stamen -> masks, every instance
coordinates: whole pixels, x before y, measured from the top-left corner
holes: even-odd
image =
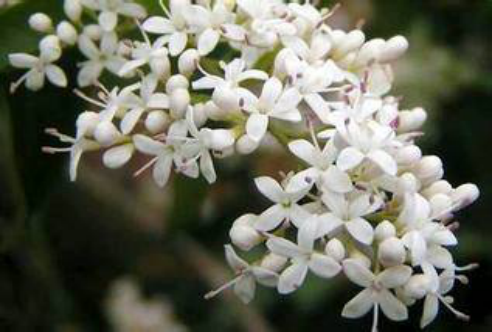
[[[455,271],[468,271],[473,270],[479,268],[479,264],[477,263],[472,263],[467,265],[466,265],[462,267],[456,266],[454,267]]]
[[[14,94],[19,87],[20,86],[22,85],[25,80],[26,82],[26,80],[30,74],[31,70],[30,70],[23,75],[15,82],[11,83],[10,88],[10,90],[9,88],[11,94]]]
[[[465,314],[461,312],[456,309],[444,299],[441,295],[437,294],[436,295],[441,302],[442,303],[443,303],[445,307],[449,309],[457,318],[464,321],[468,321],[470,320],[470,316]]]
[[[208,300],[214,297],[223,291],[233,286],[244,277],[244,274],[240,274],[240,275],[221,286],[218,289],[211,291],[204,295],[204,299]]]
[[[136,177],[140,176],[141,174],[149,168],[155,163],[157,162],[158,158],[159,157],[156,157],[152,159],[146,164],[134,173],[133,176]]]
[[[371,332],[377,332],[378,330],[379,311],[379,304],[377,303],[374,304],[373,315],[373,322]]]
[[[75,89],[74,92],[77,96],[90,103],[100,107],[102,108],[106,108],[106,105],[94,99],[89,97],[86,95],[81,91],[77,89]]]
[[[43,153],[51,154],[62,153],[68,153],[72,151],[71,147],[63,148],[58,148],[46,146],[45,146],[41,149]]]

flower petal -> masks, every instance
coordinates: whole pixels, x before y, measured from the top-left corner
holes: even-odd
[[[358,260],[354,259],[345,259],[342,264],[345,274],[349,280],[358,285],[365,288],[370,287],[375,279],[374,274],[366,267],[361,264]]]
[[[357,166],[364,160],[365,156],[362,152],[357,149],[353,147],[348,147],[344,149],[343,149],[337,159],[336,165],[343,171],[351,170]]]
[[[134,147],[133,144],[126,144],[124,145],[118,146],[110,149],[105,152],[103,156],[103,162],[106,167],[113,169],[119,168],[120,167],[127,163],[132,156],[134,151]]]
[[[381,309],[385,316],[394,321],[402,321],[408,319],[408,312],[407,307],[388,290],[384,289],[376,293],[376,297]]]
[[[198,41],[198,50],[199,54],[203,56],[208,54],[212,52],[216,47],[220,39],[220,35],[218,31],[210,28],[208,29],[207,29],[199,36]]]
[[[309,267],[312,271],[314,273],[320,277],[325,278],[332,278],[340,272],[341,268],[340,264],[330,257],[329,256],[317,253],[313,253],[309,262]]]
[[[308,265],[304,262],[295,262],[283,271],[279,278],[278,286],[278,292],[281,294],[285,294],[292,293],[300,287],[304,281],[308,271]]]
[[[365,220],[361,218],[357,218],[345,223],[345,227],[352,237],[358,241],[364,244],[369,245],[373,242],[374,234],[374,230],[370,223]]]
[[[267,115],[256,113],[250,115],[246,124],[246,132],[249,137],[256,142],[260,142],[266,134],[269,120]]]
[[[394,288],[399,287],[403,285],[408,281],[412,274],[412,268],[408,266],[404,265],[399,265],[386,269],[377,276],[377,280],[383,287],[388,288]]]
[[[344,307],[342,312],[342,316],[346,318],[359,318],[367,314],[374,306],[373,293],[371,289],[365,289],[359,293],[347,303]]]
[[[255,225],[255,228],[259,231],[264,231],[262,232],[270,231],[278,227],[285,219],[287,217],[286,212],[283,206],[279,204],[275,204],[266,210],[259,216],[258,221]]]
[[[380,149],[378,150],[372,151],[366,156],[377,165],[386,173],[390,175],[396,175],[397,171],[397,166],[396,162],[392,156],[386,152]]]

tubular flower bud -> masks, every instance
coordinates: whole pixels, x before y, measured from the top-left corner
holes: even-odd
[[[388,267],[400,265],[404,263],[406,257],[406,253],[405,248],[402,241],[395,237],[389,237],[381,242],[378,249],[378,259],[384,266]]]
[[[258,218],[254,215],[250,214],[246,214],[237,219],[234,223],[230,231],[229,235],[233,244],[237,246],[243,250],[247,251],[251,249],[262,241],[262,237],[256,230],[253,225]]]
[[[53,28],[53,24],[51,18],[47,15],[43,13],[38,13],[31,15],[29,19],[29,26],[34,30],[43,33],[49,33]]]

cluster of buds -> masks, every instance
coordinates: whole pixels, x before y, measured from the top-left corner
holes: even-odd
[[[120,168],[137,154],[148,155],[148,162],[136,171],[137,175],[150,168],[156,184],[164,187],[173,171],[194,178],[202,176],[210,183],[216,182],[214,160],[237,154],[249,154],[260,148],[267,138],[274,138],[299,160],[302,169],[282,176],[278,181],[267,176],[255,179],[259,191],[274,203],[265,212],[242,216],[233,223],[230,233],[232,244],[244,251],[262,252],[262,259],[249,263],[237,255],[232,245],[226,245],[226,258],[238,276],[206,297],[210,297],[231,286],[245,303],[253,299],[257,282],[277,289],[280,294],[292,293],[301,287],[308,273],[327,279],[342,275],[364,289],[343,308],[342,317],[358,318],[373,310],[376,331],[380,309],[390,320],[399,321],[409,318],[407,308],[423,298],[422,328],[434,320],[440,303],[464,320],[468,317],[452,307],[452,297],[447,295],[456,280],[466,284],[467,278],[459,273],[477,265],[457,266],[447,248],[456,245],[454,213],[479,198],[479,191],[474,184],[465,184],[455,188],[443,178],[443,164],[437,156],[424,156],[416,143],[427,115],[423,109],[400,110],[399,99],[389,95],[393,78],[391,64],[404,54],[408,47],[407,40],[400,35],[389,39],[368,39],[359,28],[348,32],[330,27],[329,22],[336,8],[319,9],[309,2],[289,3],[279,0],[170,0],[167,6],[161,3],[164,15],[147,17],[142,7],[127,0],[65,0],[65,10],[69,20],[54,27],[47,15],[35,14],[29,19],[32,27],[49,35],[40,42],[40,57],[23,54],[11,54],[12,65],[30,69],[14,87],[25,81],[29,89],[41,88],[45,76],[55,85],[66,86],[66,77],[56,64],[64,46],[77,46],[88,59],[80,65],[78,84],[81,88],[92,86],[100,91],[94,97],[76,89],[77,94],[95,108],[79,114],[74,138],[52,129],[46,131],[70,146],[65,148],[45,147],[46,152],[69,152],[71,156],[70,176],[75,181],[77,165],[83,152],[102,152],[103,164],[110,168]],[[128,85],[109,89],[98,81],[104,69],[128,81]],[[118,39],[129,20],[141,34],[141,40]]]

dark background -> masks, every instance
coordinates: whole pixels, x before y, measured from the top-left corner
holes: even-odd
[[[47,87],[38,94],[21,89],[14,95],[8,95],[8,85],[21,74],[7,67],[5,57],[9,52],[35,49],[37,36],[28,31],[25,23],[29,14],[41,9],[59,18],[59,1],[43,0],[0,11],[0,331],[110,331],[103,304],[113,280],[125,275],[135,276],[147,295],[164,295],[173,305],[177,318],[192,331],[357,331],[370,329],[370,315],[362,320],[347,320],[340,317],[341,308],[358,290],[339,278],[329,282],[310,277],[302,289],[289,297],[280,296],[274,290],[260,289],[254,302],[246,307],[228,292],[210,301],[203,300],[202,295],[232,276],[224,263],[222,247],[228,240],[228,230],[235,217],[247,212],[259,212],[268,205],[254,189],[252,178],[260,174],[273,174],[293,166],[284,154],[269,151],[251,158],[237,158],[219,163],[219,182],[210,187],[201,180],[194,181],[175,176],[166,190],[159,190],[147,176],[134,180],[131,174],[144,160],[135,160],[122,171],[108,171],[102,167],[99,156],[86,156],[80,168],[80,177],[76,184],[68,182],[66,156],[42,155],[40,146],[57,144],[43,133],[44,128],[56,126],[63,132],[72,133],[75,116],[85,107],[70,91]],[[370,37],[389,37],[398,33],[408,37],[411,47],[409,53],[397,66],[395,94],[403,96],[403,107],[424,106],[430,115],[421,144],[426,154],[435,154],[443,158],[447,179],[455,185],[473,181],[480,187],[482,195],[476,203],[456,216],[462,224],[458,234],[460,245],[453,250],[458,264],[480,262],[481,268],[470,274],[471,284],[455,288],[456,306],[472,316],[471,323],[460,322],[443,308],[437,320],[427,329],[433,331],[492,331],[492,223],[491,217],[492,181],[491,163],[492,137],[492,42],[492,1],[484,0],[354,0],[341,2],[344,7],[333,20],[340,26],[353,27],[361,17],[366,19],[365,30]],[[411,309],[411,319],[401,325],[382,320],[381,331],[412,331],[417,329],[422,308],[420,304]],[[70,51],[61,64],[73,76],[78,55]]]

